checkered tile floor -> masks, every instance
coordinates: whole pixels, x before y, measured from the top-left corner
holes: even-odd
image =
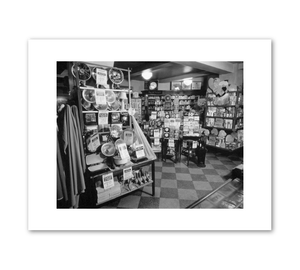
[[[175,208],[184,208],[196,201],[221,185],[226,180],[222,177],[230,173],[232,168],[242,163],[241,157],[224,155],[218,153],[207,153],[206,158],[206,168],[198,168],[192,161],[187,168],[186,164],[186,160],[183,155],[180,163],[174,163],[168,159],[165,163],[160,160],[155,162],[156,179],[155,182],[155,197],[151,196],[152,190],[152,185],[147,186],[140,190],[136,190],[128,195],[103,204],[100,208]]]

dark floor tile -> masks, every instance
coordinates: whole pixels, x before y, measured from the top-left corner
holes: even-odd
[[[191,168],[199,168],[197,164],[195,162],[191,161],[190,161],[188,166],[186,167]]]
[[[208,181],[205,175],[203,174],[191,174],[191,177],[193,181]]]
[[[203,198],[205,196],[211,192],[212,191],[204,190],[196,190],[198,198],[199,199]]]
[[[189,206],[190,205],[196,201],[193,200],[179,200],[180,208],[185,208]]]
[[[187,181],[177,180],[177,188],[182,189],[195,189],[194,185],[192,181]]]
[[[214,155],[209,155],[211,156],[206,156],[206,159],[209,160],[218,160],[218,158]]]
[[[139,196],[134,196],[130,194],[121,198],[119,204],[118,203],[118,208],[131,208],[136,209],[138,207],[141,197]]]
[[[189,169],[187,168],[176,168],[176,173],[189,173]]]
[[[205,176],[206,175],[218,175],[218,172],[216,170],[212,169],[202,169],[202,170]]]
[[[117,198],[113,200],[108,202],[101,205],[100,206],[99,208],[104,208],[102,209],[108,208],[108,209],[112,208],[116,208],[118,206],[120,199],[121,198]]]
[[[159,203],[160,199],[159,198],[151,197],[141,197],[141,200],[140,200],[138,208],[147,208],[154,209],[159,208]]]
[[[171,163],[169,162],[163,162],[163,167],[174,167],[175,165],[172,161]]]
[[[170,208],[174,209],[178,209],[180,208],[179,199],[169,198],[160,198],[159,208],[161,209]]]
[[[230,160],[235,161],[241,161],[241,158],[237,156],[230,156],[227,158],[230,158]]]
[[[213,189],[214,190],[219,187],[224,183],[222,182],[209,182],[211,186]]]
[[[211,165],[215,168],[214,169],[224,170],[228,170],[226,166],[225,165],[213,164]]]
[[[176,174],[174,173],[167,173],[163,172],[162,175],[162,179],[176,179]]]
[[[161,188],[160,193],[160,198],[174,198],[178,199],[178,190],[174,188]]]
[[[142,189],[138,189],[134,191],[130,194],[132,195],[139,196],[141,196],[142,192]]]
[[[235,165],[235,163],[233,163],[233,162],[229,160],[230,161],[225,160],[227,161],[223,160],[222,159],[222,163],[225,165]]]
[[[157,187],[161,187],[161,179],[156,177],[155,180],[155,186]]]
[[[156,166],[155,168],[155,172],[162,172],[162,167],[160,167]]]

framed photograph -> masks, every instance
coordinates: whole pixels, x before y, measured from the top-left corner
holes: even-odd
[[[182,90],[182,82],[180,81],[172,81],[171,84],[171,90],[177,90],[175,91]]]

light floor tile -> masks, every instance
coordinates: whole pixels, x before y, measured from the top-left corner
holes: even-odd
[[[198,196],[196,190],[182,189],[178,189],[178,195],[179,199],[190,200],[197,200],[198,198]]]
[[[218,160],[213,160],[213,159],[209,161],[210,164],[223,165],[222,161]]]
[[[202,169],[193,168],[189,168],[189,173],[192,174],[199,174],[203,175],[204,174]]]
[[[168,173],[176,173],[175,167],[162,167],[162,172],[165,173],[165,172]]]
[[[187,174],[177,173],[175,177],[176,177],[177,180],[183,180],[192,181],[191,175],[189,174]]]
[[[219,175],[206,175],[207,180],[210,182],[224,182],[224,179]]]
[[[161,182],[161,187],[173,188],[177,188],[177,182],[175,178],[174,180],[168,179],[162,179]]]
[[[229,174],[230,172],[230,170],[222,170],[216,169],[217,173],[221,176],[225,176]]]

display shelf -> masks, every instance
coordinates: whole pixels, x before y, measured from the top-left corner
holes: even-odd
[[[107,90],[119,92],[128,92],[130,91],[131,93],[130,89],[108,89],[104,88],[88,87],[84,87],[80,86],[79,89],[84,90],[100,90],[98,89],[103,90]]]
[[[215,149],[227,151],[225,152],[234,152],[239,150],[243,148],[243,146],[232,149],[225,148],[216,146],[217,145],[213,145],[207,144],[207,146],[208,146]]]
[[[108,173],[112,173],[113,177],[117,177],[123,174],[123,170],[127,168],[131,167],[133,171],[149,165],[151,166],[151,173],[149,170],[152,180],[142,185],[135,189],[124,192],[123,193],[121,189],[121,194],[113,196],[106,200],[100,203],[94,202],[89,203],[94,205],[88,205],[88,207],[93,207],[98,206],[104,203],[114,199],[118,197],[124,196],[136,190],[148,185],[152,185],[152,196],[156,195],[155,194],[155,159],[147,160],[137,163],[129,162],[121,167],[118,166],[114,169],[109,169],[107,165],[105,169],[98,169],[101,167],[92,167],[96,164],[90,164],[87,168],[85,177],[85,181],[88,182],[93,181],[94,185],[90,186],[88,193],[93,193],[93,191],[96,187],[95,182],[102,181],[102,176]],[[128,72],[128,89],[127,86],[122,89],[115,89],[111,85],[109,89],[98,88],[93,86],[80,84],[79,76],[77,67],[79,63],[74,61],[75,68],[75,72],[77,95],[77,100],[79,111],[81,133],[84,138],[85,134],[85,123],[83,119],[86,116],[83,114],[114,113],[120,113],[129,112],[126,110],[105,110],[101,111],[95,110],[84,110],[81,105],[82,101],[82,94],[84,89],[91,90],[98,90],[98,89],[111,91],[116,92],[124,92],[128,93],[128,104],[130,108],[131,106],[132,94],[130,76],[130,69],[122,69],[115,67],[110,67],[102,65],[92,64],[85,62],[80,62],[92,67],[97,67],[102,68],[102,67],[119,69]],[[109,131],[97,131],[98,134],[109,134]],[[129,117],[129,127],[132,127],[131,117]],[[85,148],[85,155],[89,154],[87,148]],[[124,128],[128,127],[128,125],[122,127]],[[113,160],[112,156],[110,159]]]
[[[208,107],[225,107],[223,108],[228,107],[236,107],[239,105],[205,105]]]
[[[100,206],[107,202],[108,202],[117,198],[119,198],[131,193],[144,187],[148,185],[153,184],[153,181],[150,181],[146,183],[137,187],[137,188],[124,192],[123,192],[120,194],[112,197],[106,200],[101,201],[101,202],[96,204],[96,206]]]
[[[238,130],[236,129],[227,129],[223,127],[208,126],[205,126],[206,130],[208,128],[212,128],[213,129],[214,128],[219,129],[230,132],[231,131]]]
[[[224,140],[226,136],[238,131],[243,130],[242,126],[239,125],[243,123],[243,105],[241,104],[243,101],[243,93],[238,87],[238,91],[229,91],[230,95],[226,103],[223,97],[218,97],[214,94],[207,92],[207,105],[205,106],[204,121],[204,125],[203,127],[210,130],[215,128],[219,131],[222,130],[226,132],[220,138]],[[242,132],[238,132],[239,135],[238,138],[234,136],[234,142],[243,144],[243,139]],[[216,146],[216,145],[207,144],[207,147],[212,147],[218,149],[223,149],[227,151],[235,151],[240,148],[232,149],[228,149]],[[215,103],[219,104],[223,103],[223,102],[227,104],[219,105],[213,104]],[[224,116],[217,116],[212,114],[219,114]],[[230,117],[227,116],[230,115]]]
[[[216,118],[229,119],[234,119],[234,117],[228,117],[214,116],[206,116],[206,118]]]
[[[152,196],[155,196],[155,160],[147,160],[139,163],[135,163],[128,165],[126,165],[121,168],[120,168],[113,170],[104,172],[100,171],[90,172],[91,176],[90,177],[94,182],[95,183],[102,180],[102,178],[98,179],[103,175],[109,173],[113,173],[113,177],[116,177],[122,175],[124,169],[132,167],[133,172],[134,171],[146,166],[151,165],[151,172],[152,176],[150,181],[144,184],[139,186],[136,188],[119,194],[106,200],[96,204],[96,206],[98,206],[104,203],[112,200],[126,195],[137,190],[149,185],[152,185]]]
[[[82,113],[116,113],[121,112],[119,113],[125,112],[129,112],[126,110],[118,110],[120,111],[116,110],[106,111],[107,110],[100,111],[96,110],[94,111],[82,111]]]

